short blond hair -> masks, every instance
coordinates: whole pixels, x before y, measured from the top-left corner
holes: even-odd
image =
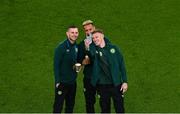
[[[92,34],[99,33],[104,34],[102,29],[97,29],[99,28],[95,29],[92,33]]]
[[[83,22],[82,25],[84,26],[89,24],[93,24],[93,21],[91,20],[87,20]]]

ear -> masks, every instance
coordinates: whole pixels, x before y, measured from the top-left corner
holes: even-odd
[[[102,38],[104,38],[104,34],[102,34]]]
[[[66,33],[67,37],[69,37],[69,33],[67,31]]]

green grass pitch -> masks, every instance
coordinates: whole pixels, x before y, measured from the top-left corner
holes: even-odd
[[[112,43],[118,45],[121,49],[125,59],[128,77],[129,89],[125,96],[125,106],[126,112],[180,112],[180,55],[180,25],[180,0],[0,0],[0,112],[52,112],[52,107],[54,99],[54,86],[53,63],[54,49],[59,43],[65,39],[65,35],[66,27],[72,24],[77,25],[80,29],[80,34],[78,42],[82,41],[84,36],[81,24],[84,20],[89,19],[93,20],[98,28],[102,28]],[[78,84],[75,107],[73,112],[85,112],[85,107],[82,83],[82,71],[77,78]],[[99,106],[97,97],[96,112],[100,112]]]

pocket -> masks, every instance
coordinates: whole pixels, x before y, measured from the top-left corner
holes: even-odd
[[[115,87],[116,91],[122,95],[123,93],[123,91],[119,89],[121,89],[121,85],[123,84],[120,84]]]
[[[64,92],[64,85],[61,83],[58,87],[57,89],[56,87],[56,95],[58,95],[58,96],[63,94]]]
[[[60,84],[57,89],[58,91],[61,90],[61,92],[64,88],[64,84],[60,83]]]

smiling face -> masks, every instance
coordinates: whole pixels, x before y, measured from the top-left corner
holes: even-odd
[[[79,28],[69,28],[67,32],[66,33],[67,36],[70,42],[73,43],[77,40],[79,34],[78,29]]]
[[[101,33],[97,32],[93,34],[93,42],[94,42],[96,46],[101,46],[104,42],[104,35]]]
[[[83,27],[86,35],[88,35],[94,31],[95,30],[95,26],[92,24],[86,24],[88,25],[84,25]]]

